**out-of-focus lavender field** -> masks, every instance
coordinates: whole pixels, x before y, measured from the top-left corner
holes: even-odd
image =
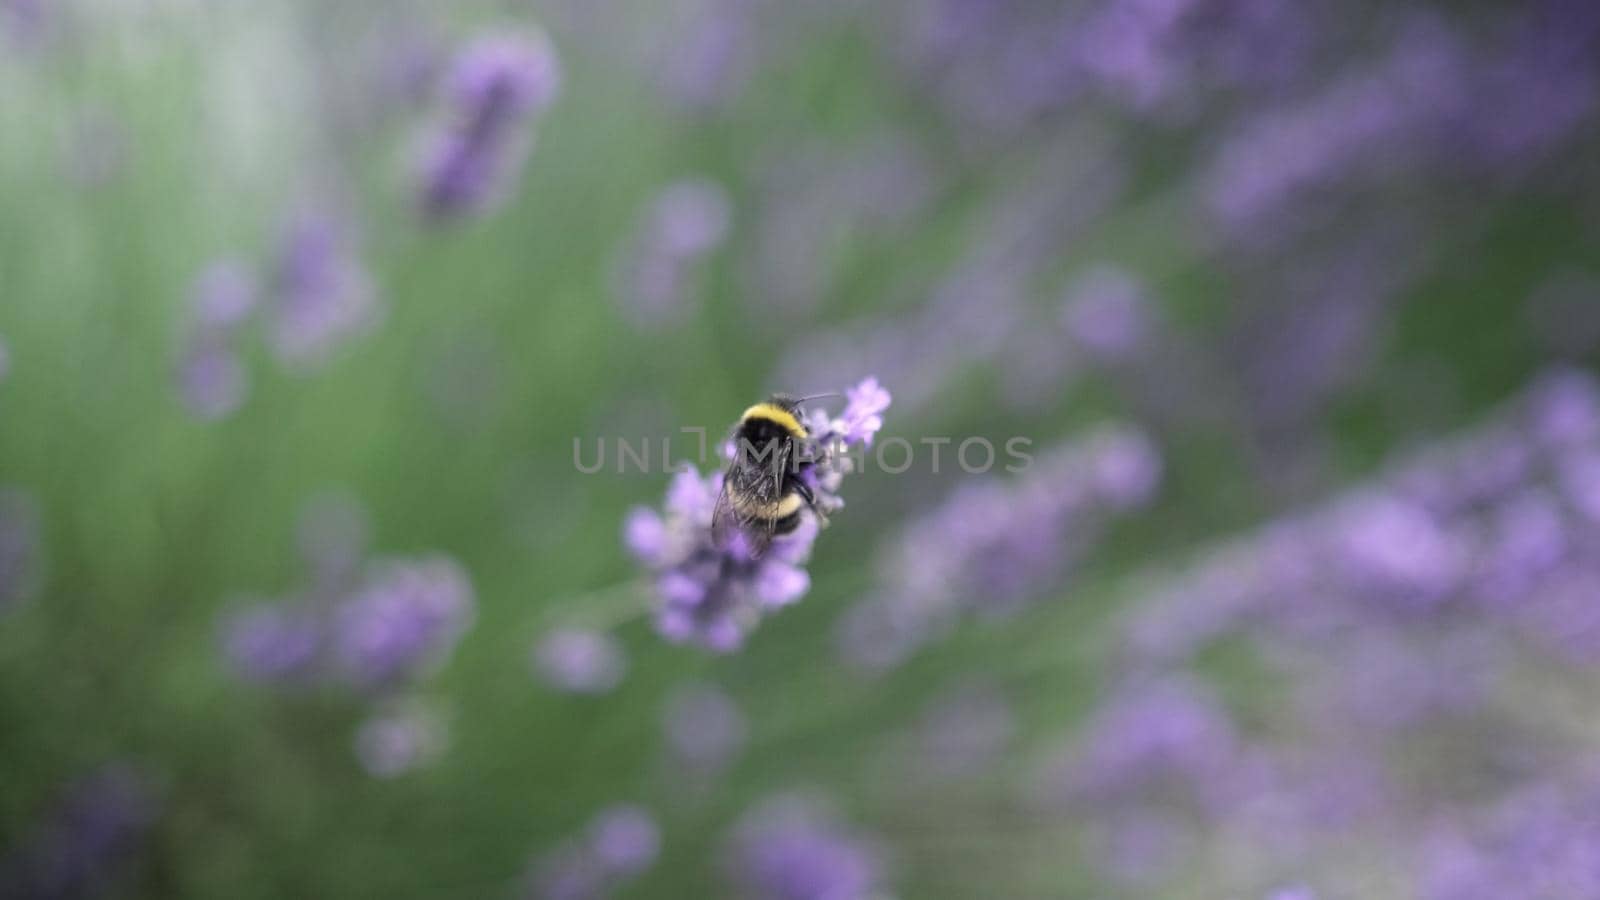
[[[411,0],[0,0],[0,897],[904,900],[1191,898],[1226,900],[1593,900],[1600,897],[1600,100],[1600,4],[1312,0],[476,0],[452,5]],[[761,555],[714,532],[723,430],[771,390],[817,394],[803,422],[832,452],[806,479],[821,511]]]

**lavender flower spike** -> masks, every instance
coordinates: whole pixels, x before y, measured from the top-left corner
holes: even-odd
[[[340,346],[371,331],[384,315],[371,274],[355,253],[351,234],[341,219],[320,211],[309,211],[292,219],[282,238],[275,265],[275,293],[269,334],[270,346],[281,363],[293,370],[306,372],[326,362]]]
[[[143,838],[160,813],[161,799],[143,772],[127,762],[109,763],[73,782],[51,811],[37,824],[34,833],[0,856],[0,896],[23,898],[60,898],[100,896],[115,885],[119,868],[137,851]]]
[[[528,897],[533,900],[600,900],[612,896],[615,889],[646,871],[654,864],[660,848],[661,831],[653,815],[644,808],[629,804],[620,804],[603,809],[592,818],[584,834],[567,840],[542,854],[530,873]]]
[[[692,642],[720,652],[736,650],[765,614],[798,601],[809,590],[810,580],[804,567],[819,529],[818,519],[807,511],[795,532],[776,537],[764,555],[756,556],[739,536],[719,543],[713,536],[712,522],[723,475],[702,476],[691,468],[678,473],[670,486],[662,514],[643,508],[632,511],[624,528],[624,544],[648,572],[656,590],[656,629],[674,642]],[[829,418],[821,409],[811,409],[805,423],[817,458],[801,464],[800,477],[805,479],[819,509],[827,514],[844,506],[837,492],[850,466],[847,450],[868,445],[880,426],[891,396],[871,377],[849,390],[847,407],[838,418]]]
[[[489,36],[472,42],[457,58],[447,78],[442,124],[427,142],[420,165],[420,190],[423,213],[437,221],[486,212],[521,167],[531,144],[530,120],[550,105],[560,88],[561,74],[556,55],[543,32],[533,31],[522,34]]]
[[[728,867],[744,896],[761,900],[864,900],[879,895],[883,880],[881,857],[873,844],[836,821],[830,812],[806,797],[794,796],[772,799],[744,817],[730,840]]]
[[[378,688],[399,682],[447,656],[473,619],[473,592],[465,572],[449,558],[416,560],[401,560],[379,565],[361,588],[342,602],[335,612],[332,640],[334,652],[345,676],[363,687]]]
[[[839,424],[836,429],[847,443],[871,446],[874,435],[882,428],[883,421],[881,415],[889,406],[892,398],[889,392],[880,386],[876,378],[868,378],[846,392],[847,405],[839,420]]]
[[[248,323],[258,304],[258,293],[253,276],[244,266],[234,261],[224,260],[212,264],[197,277],[191,290],[188,330],[175,376],[181,399],[192,415],[203,420],[219,420],[236,411],[246,398],[249,387],[249,374],[238,352],[237,341],[240,332]]]
[[[626,673],[627,661],[621,646],[605,632],[568,628],[557,630],[543,637],[533,648],[531,662],[535,672],[545,681],[559,690],[582,694],[602,694],[618,687]]]

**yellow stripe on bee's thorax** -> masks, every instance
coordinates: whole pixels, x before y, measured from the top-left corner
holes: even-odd
[[[798,511],[805,502],[798,492],[792,492],[771,503],[756,502],[745,496],[735,496],[733,500],[734,506],[743,514],[763,519],[782,519]]]
[[[803,438],[807,437],[807,432],[796,417],[788,411],[772,403],[762,403],[754,404],[746,410],[741,417],[741,421],[756,418],[769,420],[778,424],[796,438]]]

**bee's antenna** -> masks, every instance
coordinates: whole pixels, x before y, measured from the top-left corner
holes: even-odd
[[[798,404],[805,403],[814,400],[832,398],[838,398],[844,396],[838,392],[828,392],[810,395],[798,398],[794,402]]]

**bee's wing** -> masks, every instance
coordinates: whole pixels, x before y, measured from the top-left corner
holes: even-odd
[[[734,534],[741,534],[748,540],[751,557],[760,557],[772,541],[774,522],[743,514],[732,498],[734,492],[752,493],[759,498],[766,489],[764,472],[753,478],[734,465],[727,470],[713,511],[712,530],[713,541],[719,549],[727,549]]]
[[[735,531],[743,527],[740,515],[730,499],[730,489],[731,471],[725,474],[714,508],[712,519],[712,534],[714,542],[718,548],[726,547],[728,540]]]

